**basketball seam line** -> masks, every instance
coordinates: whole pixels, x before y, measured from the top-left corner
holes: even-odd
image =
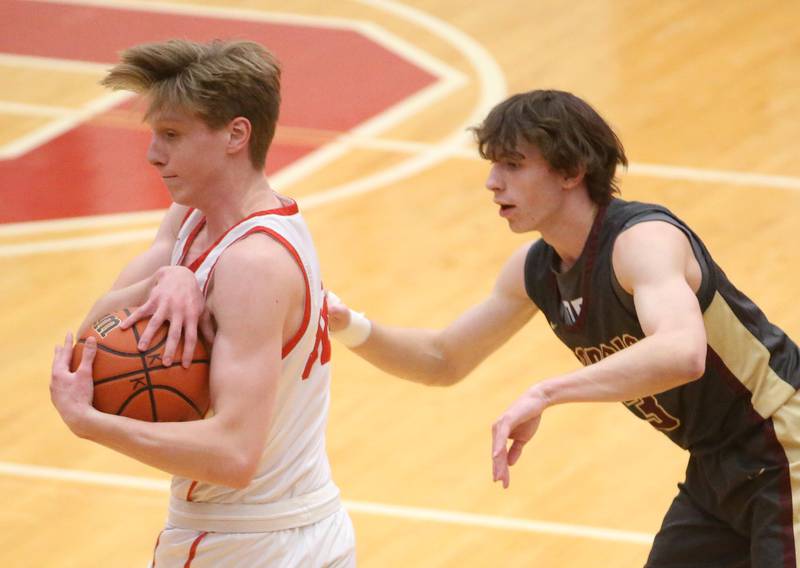
[[[135,354],[122,351],[118,351],[112,348],[99,344],[97,346],[100,350],[122,357],[134,358],[143,355],[147,355],[151,354],[165,343],[167,338],[165,337],[156,344],[149,348],[148,350],[135,353]],[[85,344],[86,339],[80,339],[77,343]],[[138,341],[138,335],[135,331],[134,334]]]
[[[126,400],[116,414],[120,415],[135,397],[147,390],[152,399],[152,391],[159,390],[165,390],[177,395],[191,406],[198,416],[202,418],[203,414],[192,399],[191,399],[179,390],[174,387],[166,385],[156,385],[149,387],[144,387],[132,393]]]
[[[98,380],[94,381],[95,386],[103,385],[113,381],[120,380],[134,376],[142,372],[139,368],[138,370],[132,371]],[[191,364],[210,364],[210,360],[206,359],[191,360]],[[162,366],[152,367],[149,370],[156,371],[172,368],[161,365]]]
[[[140,353],[139,356],[141,360],[142,370],[148,386],[148,396],[150,403],[153,422],[158,422],[158,416],[155,398],[153,392],[153,385],[150,376],[147,360],[144,353]],[[131,329],[137,344],[139,343],[140,339],[136,325],[132,325]],[[123,310],[129,317],[130,311],[127,308]],[[164,339],[166,341],[166,335]]]

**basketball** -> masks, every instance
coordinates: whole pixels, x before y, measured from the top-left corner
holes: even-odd
[[[166,323],[158,330],[146,352],[137,349],[138,342],[147,325],[149,318],[142,319],[129,329],[121,330],[120,325],[132,311],[125,309],[100,318],[78,342],[73,350],[71,368],[73,372],[79,365],[87,336],[94,336],[97,341],[97,352],[93,364],[94,393],[93,406],[103,412],[151,422],[172,422],[196,420],[203,418],[209,407],[209,352],[202,340],[198,340],[190,367],[185,369],[180,363],[183,347],[183,340],[179,344],[170,367],[164,366],[161,360],[166,343],[168,327]]]

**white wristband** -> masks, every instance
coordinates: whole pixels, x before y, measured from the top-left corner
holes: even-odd
[[[332,336],[338,341],[349,348],[357,347],[364,343],[370,335],[372,328],[371,322],[363,313],[354,311],[350,309],[350,322],[346,328],[332,333]]]

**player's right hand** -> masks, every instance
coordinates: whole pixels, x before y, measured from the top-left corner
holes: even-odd
[[[153,277],[154,283],[146,302],[134,310],[128,318],[121,323],[122,329],[127,329],[142,318],[151,317],[137,345],[140,350],[146,350],[150,345],[155,334],[165,321],[169,321],[169,330],[162,360],[165,366],[171,365],[181,337],[185,340],[181,365],[188,368],[191,362],[198,336],[197,332],[199,327],[210,343],[213,339],[213,332],[209,317],[205,310],[205,299],[192,271],[182,266],[167,266],[159,269]]]
[[[350,323],[351,317],[350,310],[346,304],[332,291],[326,290],[328,311],[328,324],[330,332],[336,332],[347,328]]]
[[[64,421],[76,434],[80,435],[78,425],[83,415],[92,408],[93,390],[92,365],[97,349],[97,343],[94,337],[87,337],[80,362],[75,372],[69,370],[73,351],[73,334],[68,333],[62,346],[56,346],[51,370],[50,393],[52,403],[59,413]]]
[[[510,481],[510,474],[509,467],[514,465],[519,459],[525,446],[532,438],[538,429],[542,414],[549,404],[549,399],[539,390],[534,387],[530,389],[515,401],[494,423],[492,429],[492,446],[493,480],[502,482],[503,488],[508,488]],[[506,446],[510,439],[511,447]]]

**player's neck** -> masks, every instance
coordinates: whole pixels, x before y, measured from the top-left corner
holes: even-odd
[[[242,176],[225,184],[225,188],[217,188],[207,196],[206,202],[200,208],[206,218],[206,238],[213,241],[238,222],[255,212],[279,208],[284,205],[276,193],[272,190],[265,176],[260,172],[256,172],[252,175]]]
[[[592,200],[579,200],[573,207],[565,208],[564,213],[557,222],[553,224],[551,228],[542,230],[542,238],[555,249],[562,261],[560,270],[565,271],[577,262],[583,251],[593,226],[599,207]]]

